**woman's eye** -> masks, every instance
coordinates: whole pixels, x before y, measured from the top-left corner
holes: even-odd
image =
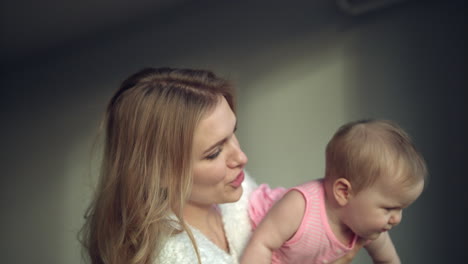
[[[211,154],[210,155],[206,157],[206,159],[211,160],[212,160],[218,157],[222,150],[223,149],[218,149],[215,153]]]

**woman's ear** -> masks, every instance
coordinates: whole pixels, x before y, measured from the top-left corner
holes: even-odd
[[[340,206],[344,206],[348,203],[350,198],[351,198],[351,192],[352,188],[351,184],[347,179],[343,178],[339,178],[333,182],[333,187],[332,185],[333,190],[333,194],[335,199]]]

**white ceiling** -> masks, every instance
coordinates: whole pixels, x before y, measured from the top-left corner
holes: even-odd
[[[1,21],[0,25],[1,31],[0,58],[1,62],[11,61],[38,53],[73,41],[82,37],[120,25],[143,16],[148,16],[154,13],[163,12],[167,8],[189,0],[62,0],[16,0],[12,1],[1,1]]]

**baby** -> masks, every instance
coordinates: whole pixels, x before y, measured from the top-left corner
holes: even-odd
[[[424,159],[414,146],[409,137],[399,126],[389,121],[381,120],[364,120],[348,123],[339,129],[328,144],[326,150],[326,170],[324,179],[307,182],[301,185],[287,190],[282,188],[271,189],[266,185],[261,185],[251,196],[249,212],[255,231],[241,259],[241,264],[282,263],[294,264],[317,263],[331,263],[353,249],[357,240],[362,239],[366,240],[365,247],[375,263],[401,263],[387,230],[399,224],[402,219],[402,210],[414,202],[420,195],[423,189],[427,171]]]

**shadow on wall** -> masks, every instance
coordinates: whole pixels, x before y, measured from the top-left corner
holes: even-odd
[[[459,226],[464,225],[459,209],[466,207],[467,197],[462,182],[466,182],[467,168],[463,165],[468,155],[462,146],[467,146],[467,127],[464,121],[467,110],[465,102],[468,97],[465,88],[467,84],[466,73],[466,24],[462,21],[466,14],[461,1],[433,2],[426,3],[415,2],[394,15],[390,11],[378,18],[381,24],[371,23],[377,18],[370,16],[361,18],[349,28],[355,32],[345,52],[347,59],[345,82],[353,97],[354,115],[364,114],[368,117],[375,117],[391,119],[397,121],[412,135],[417,146],[426,158],[430,172],[430,178],[422,197],[409,209],[405,212],[405,220],[401,226],[392,231],[393,239],[404,263],[429,263],[456,262],[464,258]],[[444,237],[451,240],[451,246],[436,239]]]

